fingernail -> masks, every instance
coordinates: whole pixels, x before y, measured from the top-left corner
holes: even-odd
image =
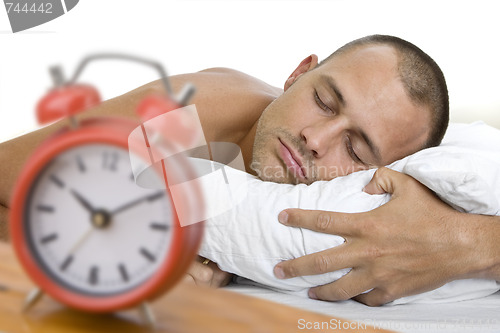
[[[288,221],[288,213],[284,210],[279,213],[278,218],[279,222],[286,225]]]
[[[318,298],[315,292],[311,289],[309,289],[308,294],[309,298],[314,299],[318,299]]]
[[[285,277],[285,276],[284,272],[282,268],[278,266],[275,266],[274,271],[274,275],[279,279],[284,279]]]

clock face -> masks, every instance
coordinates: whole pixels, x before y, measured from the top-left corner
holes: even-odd
[[[43,271],[59,284],[73,291],[86,295],[110,295],[123,293],[145,282],[158,268],[160,264],[164,262],[172,242],[172,208],[170,198],[165,190],[144,189],[135,184],[131,169],[128,149],[110,144],[92,144],[79,145],[61,153],[48,164],[38,176],[30,192],[24,214],[25,231],[30,250]],[[158,174],[157,182],[163,182],[163,178]]]

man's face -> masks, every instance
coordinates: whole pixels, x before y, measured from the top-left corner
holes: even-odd
[[[254,145],[252,167],[259,177],[265,180],[284,183],[311,183],[318,180],[328,180],[360,170],[386,165],[418,150],[425,142],[429,135],[430,113],[425,107],[414,105],[406,93],[397,71],[397,56],[394,50],[387,46],[374,45],[359,47],[338,55],[319,66],[304,73],[278,98],[265,109],[258,123]]]

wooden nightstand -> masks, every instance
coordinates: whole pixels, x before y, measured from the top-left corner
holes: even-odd
[[[201,287],[186,283],[180,283],[177,287],[151,304],[158,323],[156,332],[185,332],[200,333],[215,332],[219,333],[270,332],[333,332],[333,329],[314,330],[300,329],[298,323],[302,319],[302,323],[319,323],[330,322],[334,318],[223,290]],[[0,333],[69,333],[90,332],[123,333],[152,332],[136,309],[113,314],[100,315],[84,313],[67,308],[46,296],[25,314],[20,311],[26,295],[33,287],[19,265],[8,243],[0,243]],[[357,323],[351,323],[352,330],[341,328],[341,332],[372,332],[383,333],[388,331],[370,328],[357,329]]]

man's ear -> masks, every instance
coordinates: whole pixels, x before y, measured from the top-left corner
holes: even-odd
[[[304,59],[292,73],[289,77],[285,83],[284,88],[285,91],[303,74],[317,66],[318,62],[318,58],[316,54],[311,54],[311,55]]]

